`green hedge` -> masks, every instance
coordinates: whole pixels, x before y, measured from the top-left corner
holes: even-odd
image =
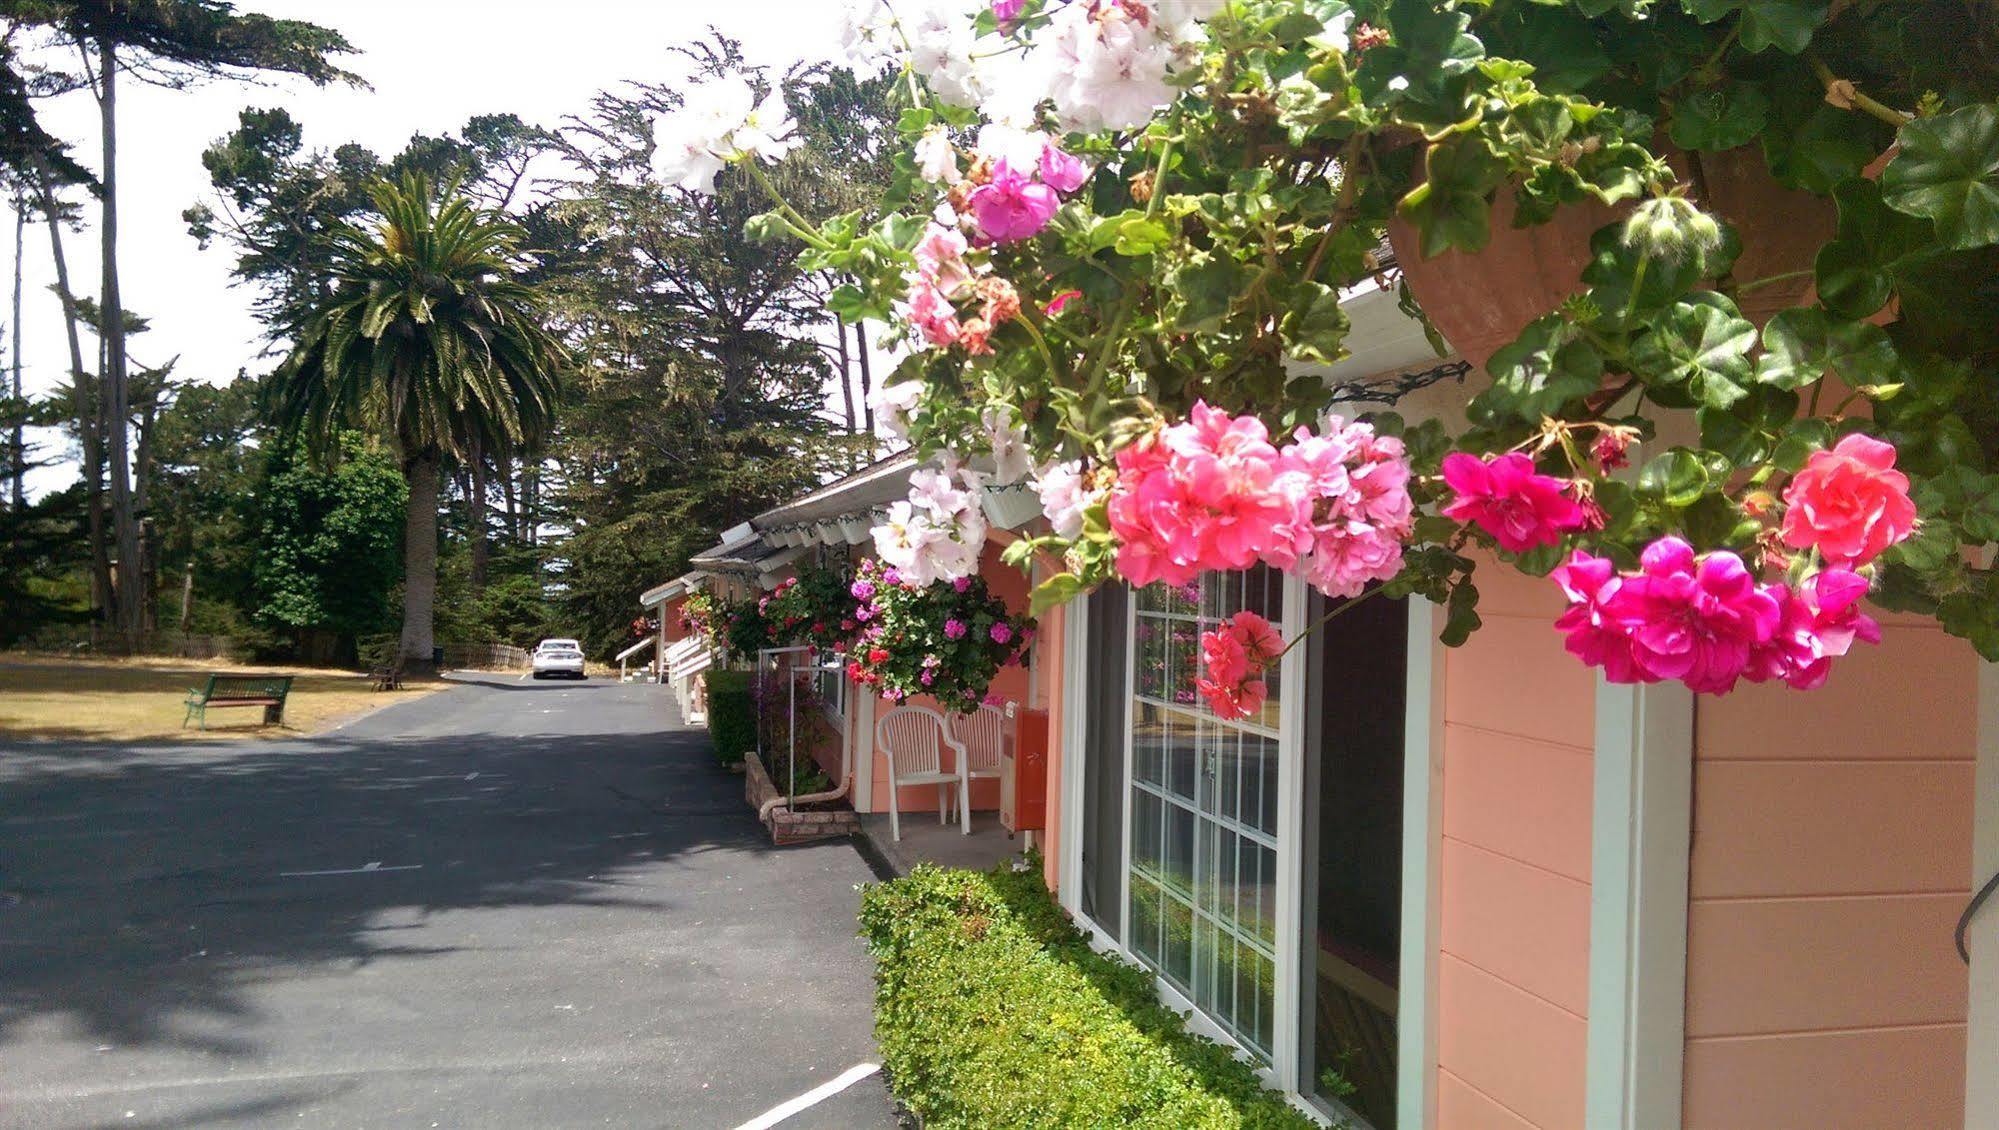
[[[1048,895],[1037,863],[1026,871],[947,871],[925,864],[904,878],[867,887],[861,901],[861,932],[876,960],[877,1003],[876,1036],[893,1092],[930,1127],[1313,1127],[1313,1123],[1260,1083],[1252,1069],[1220,1045],[1187,1032],[1182,1017],[1158,1002],[1149,971],[1095,952]]]
[[[736,765],[756,748],[756,719],[749,672],[717,670],[705,672],[707,694],[708,726],[718,759],[725,765]]]

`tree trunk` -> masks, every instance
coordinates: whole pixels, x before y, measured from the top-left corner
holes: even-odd
[[[489,553],[487,518],[487,463],[482,451],[474,444],[471,451],[470,484],[468,494],[468,535],[470,539],[470,587],[475,598],[483,592],[486,582]]]
[[[25,196],[17,195],[15,200],[16,224],[12,302],[11,393],[18,411],[23,394],[22,356],[23,262],[27,204]],[[25,453],[23,424],[17,416],[11,432],[10,449],[12,463],[11,502],[17,512],[25,506]]]
[[[844,320],[836,316],[834,320],[839,346],[840,378],[845,428],[850,435],[857,431],[857,420],[853,392],[853,381],[847,335]]]
[[[405,567],[403,620],[400,652],[404,674],[420,677],[435,674],[436,667],[433,655],[433,617],[437,578],[437,509],[440,473],[439,458],[436,452],[422,452],[406,460],[405,474],[409,487],[404,536]]]
[[[510,455],[500,468],[500,479],[503,497],[505,520],[504,526],[509,540],[516,543],[520,541],[520,517],[515,482],[516,460]]]
[[[159,546],[152,527],[149,504],[155,442],[155,427],[158,418],[161,381],[148,379],[144,384],[141,403],[138,407],[139,421],[133,466],[132,504],[140,526],[141,568],[142,586],[137,590],[142,633],[152,633],[157,621],[158,579],[157,573]]]
[[[76,393],[79,443],[82,448],[86,489],[87,528],[92,567],[93,605],[102,623],[116,623],[115,600],[110,574],[110,557],[105,534],[98,382],[85,370],[81,351],[79,321],[61,236],[60,204],[50,183],[47,167],[39,168],[41,200],[46,214],[59,296],[63,311],[72,382]]]
[[[865,430],[871,438],[875,433],[875,420],[871,399],[872,383],[870,365],[870,351],[865,338],[864,321],[854,325],[855,338],[860,365],[861,397],[864,415]]]
[[[191,559],[186,567],[183,580],[178,627],[183,638],[189,633],[191,621],[191,606],[194,583],[194,565]]]
[[[137,598],[142,584],[138,521],[132,498],[131,465],[128,429],[130,413],[126,349],[117,260],[118,220],[116,165],[116,114],[115,89],[118,64],[113,44],[106,39],[98,44],[101,76],[102,183],[101,245],[102,271],[101,319],[105,361],[104,382],[108,413],[108,456],[112,517],[117,551],[116,576],[118,625],[133,647],[142,629],[142,600]]]

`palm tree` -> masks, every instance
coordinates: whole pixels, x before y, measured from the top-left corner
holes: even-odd
[[[557,396],[557,373],[568,362],[565,350],[544,325],[540,294],[516,275],[513,264],[522,230],[498,214],[481,210],[451,186],[439,195],[420,177],[407,175],[398,182],[377,184],[370,193],[381,218],[372,230],[348,225],[334,232],[323,300],[289,328],[294,350],[274,373],[266,395],[274,419],[323,444],[342,428],[360,428],[396,444],[409,488],[405,532],[404,616],[400,652],[406,671],[431,670],[440,470],[444,462],[538,446],[551,428]]]

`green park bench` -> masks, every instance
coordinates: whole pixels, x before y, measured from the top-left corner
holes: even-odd
[[[285,703],[293,680],[289,675],[246,675],[210,674],[204,688],[189,688],[183,727],[191,720],[199,719],[201,729],[206,730],[206,710],[212,708],[260,706],[264,708],[264,724],[271,725],[281,722]]]

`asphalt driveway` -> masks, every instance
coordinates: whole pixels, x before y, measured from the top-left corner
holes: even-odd
[[[872,1059],[868,959],[854,936],[855,885],[873,876],[846,842],[773,850],[742,803],[740,779],[715,768],[704,733],[680,726],[661,688],[610,683],[554,684],[484,679],[388,709],[316,739],[155,747],[31,745],[0,749],[0,1125],[11,1127],[735,1127]],[[893,1125],[878,1075],[781,1123],[785,1128]]]

